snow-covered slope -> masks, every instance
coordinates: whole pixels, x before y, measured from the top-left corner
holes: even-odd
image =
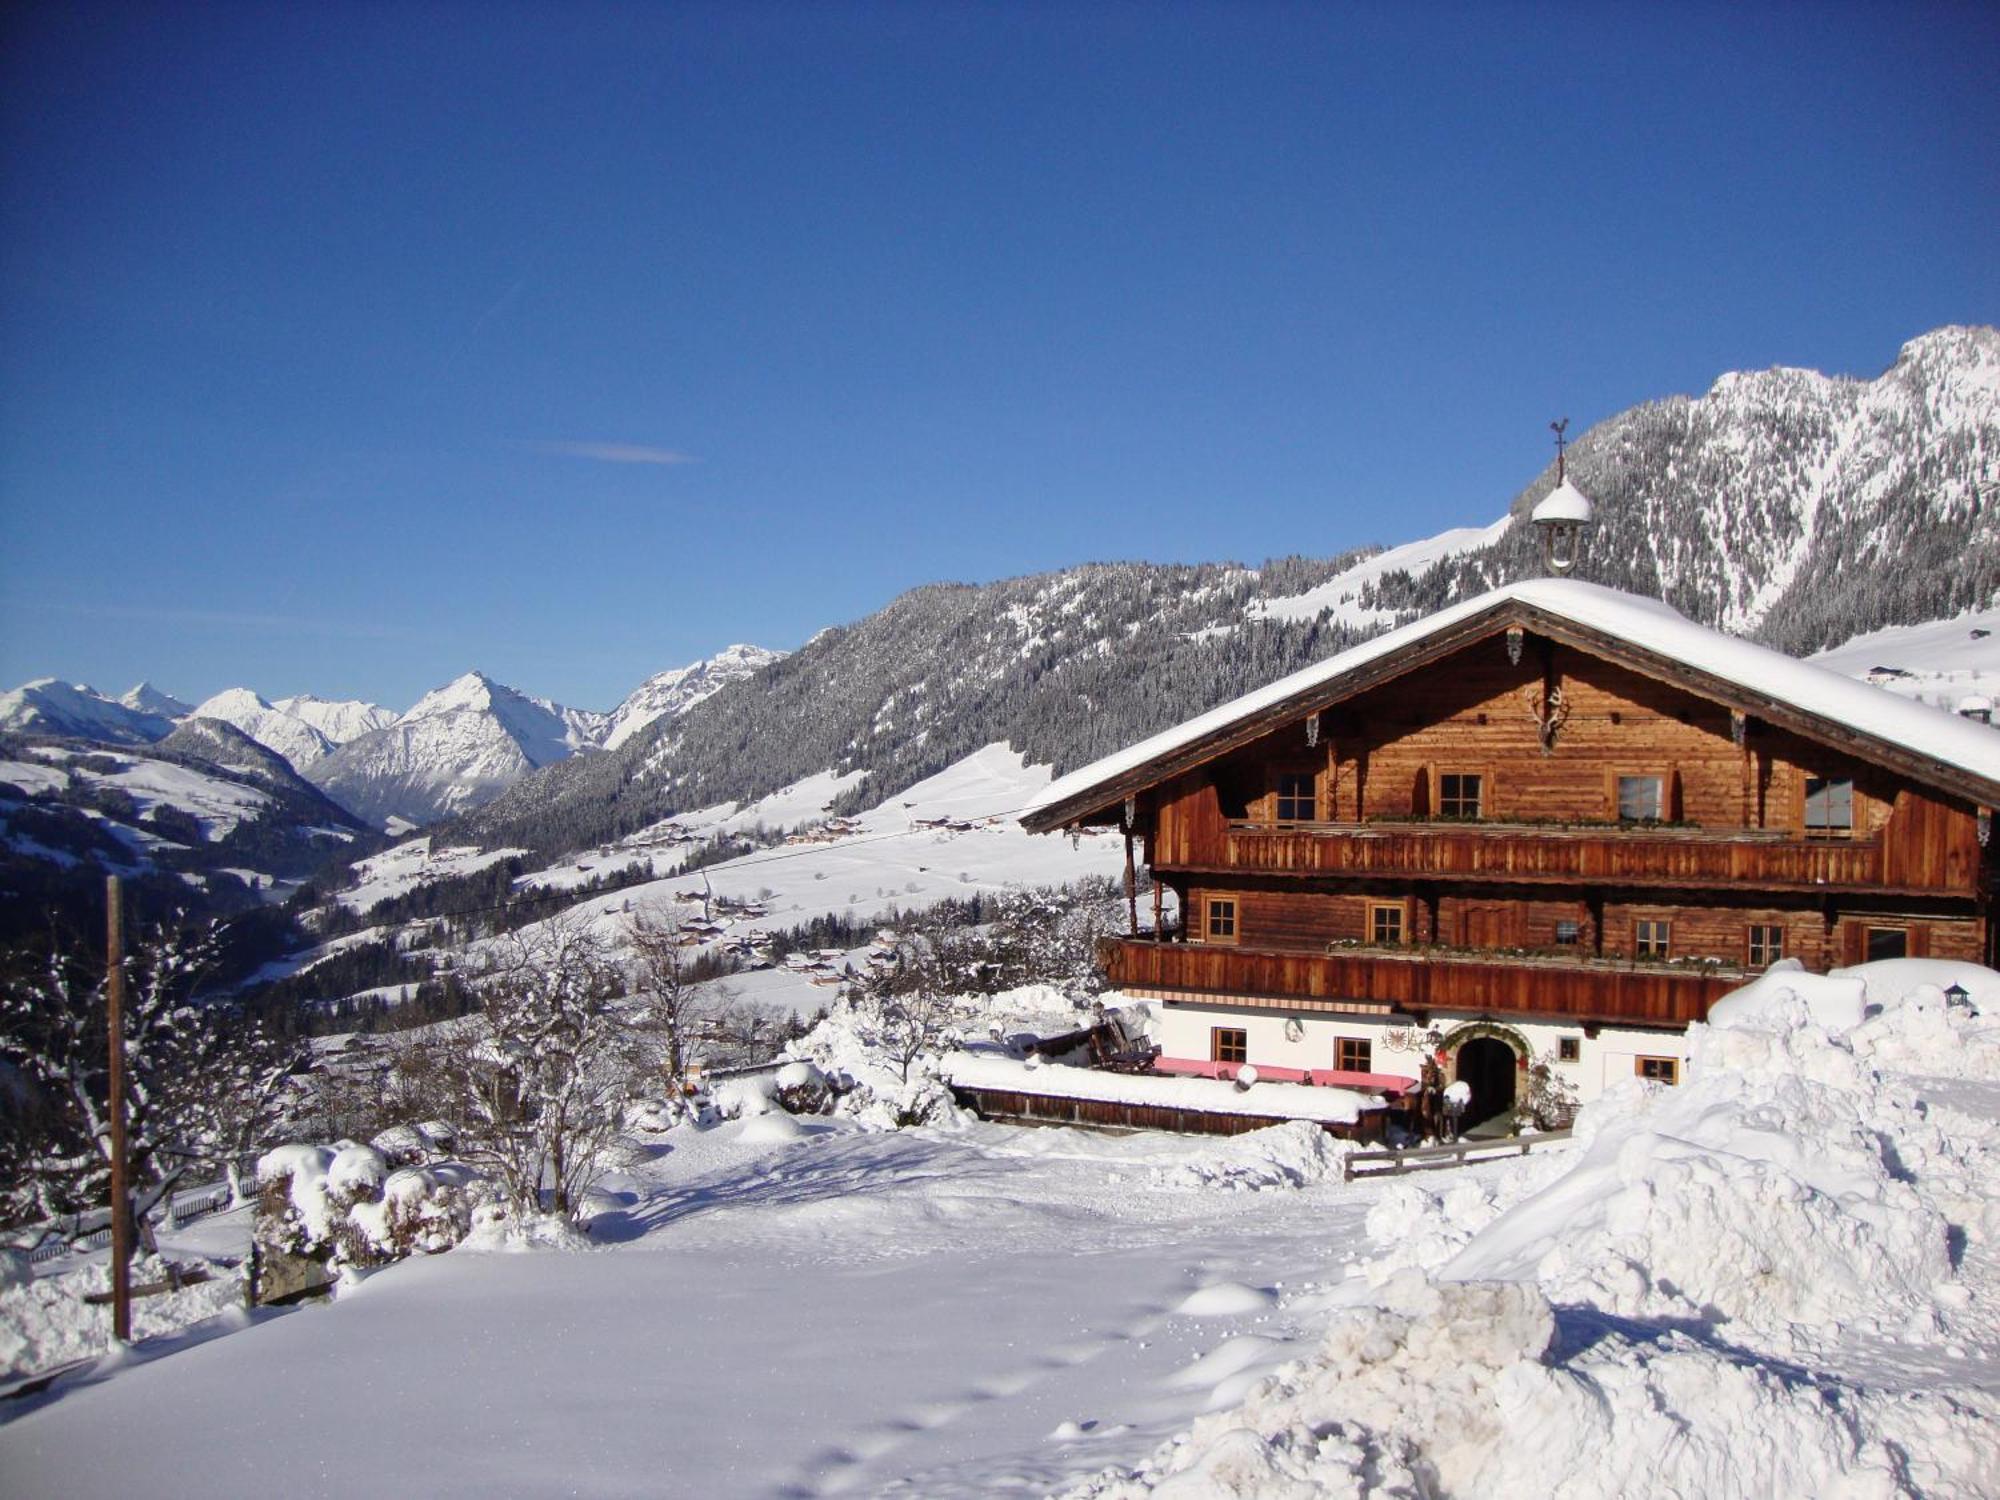
[[[336,746],[392,723],[399,717],[395,711],[364,700],[327,700],[308,693],[273,700],[272,707],[307,723]]]
[[[103,873],[117,873],[133,882],[134,911],[230,911],[252,899],[245,887],[262,889],[304,876],[357,837],[361,826],[302,780],[278,757],[221,720],[190,719],[156,745],[80,748],[62,745],[34,745],[12,760],[0,756],[0,888],[8,895],[0,927],[46,920],[48,913],[73,908],[100,892]]]
[[[242,772],[272,787],[283,789],[316,802],[326,802],[324,795],[300,776],[290,761],[226,720],[194,715],[185,719],[174,732],[158,743],[160,753],[194,757],[223,769]],[[329,815],[338,812],[331,803],[326,803]]]
[[[64,683],[54,678],[40,678],[0,695],[0,729],[36,735],[80,738],[115,744],[145,744],[164,738],[174,727],[171,719],[152,712],[139,710],[106,696],[85,685]]]
[[[2000,696],[2000,608],[1980,610],[1923,625],[1891,627],[1861,636],[1811,658],[1818,664],[1847,675],[1864,677],[1891,691],[1955,712],[1967,698]]]
[[[594,747],[608,725],[609,715],[569,708],[522,694],[474,670],[425,696],[394,724],[360,735],[309,767],[309,779],[348,810],[381,827],[390,823],[419,824],[487,802],[530,771]]]
[[[751,676],[786,654],[747,644],[734,644],[708,659],[652,676],[624,700],[612,714],[610,728],[601,742],[606,750],[616,749],[655,720],[682,714],[729,684]]]
[[[1838,1035],[1790,1015],[1712,1035],[1682,1088],[1639,1084],[1589,1107],[1574,1142],[1418,1177],[1344,1179],[1341,1150],[1298,1123],[1230,1139],[961,1122],[956,1129],[864,1129],[851,1119],[766,1113],[649,1136],[601,1186],[588,1254],[451,1252],[390,1265],[320,1309],[221,1318],[84,1369],[0,1415],[11,1492],[112,1496],[196,1471],[215,1498],[269,1495],[274,1470],[310,1494],[698,1494],[711,1500],[843,1495],[959,1500],[1058,1494],[1105,1500],[1376,1500],[1420,1496],[1527,1500],[1992,1497],[2000,1401],[2000,1261],[1995,1244],[2000,1059],[1989,997],[2000,976],[1959,967],[1984,1018],[1946,1006],[1934,980],[1868,991],[1883,1015]],[[242,1255],[246,1223],[206,1220],[209,1254]],[[223,1419],[284,1443],[217,1453]],[[989,1030],[1015,1030],[1009,996],[997,996]],[[423,1399],[383,1400],[384,1373]]]
[[[237,688],[223,691],[197,705],[193,717],[230,723],[254,740],[283,757],[293,768],[302,770],[318,761],[333,749],[332,740],[303,720],[279,709],[249,689]]]
[[[1454,528],[1433,537],[1379,551],[1306,592],[1292,596],[1252,602],[1246,613],[1252,618],[1295,620],[1310,620],[1322,615],[1357,628],[1385,628],[1397,622],[1394,613],[1364,603],[1364,595],[1385,576],[1396,571],[1415,572],[1445,560],[1493,545],[1508,531],[1513,518],[1504,516],[1489,526]]]

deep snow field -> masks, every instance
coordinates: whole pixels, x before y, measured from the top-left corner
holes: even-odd
[[[651,1137],[630,1169],[610,1179],[586,1248],[464,1248],[376,1272],[324,1306],[217,1318],[0,1406],[0,1491],[10,1495],[570,1495],[1585,1496],[1994,1495],[2000,1481],[2000,974],[1910,960],[1822,979],[1780,970],[1723,1006],[1678,1090],[1633,1084],[1585,1110],[1571,1144],[1458,1170],[1343,1185],[1338,1147],[1303,1123],[1226,1140],[990,1126],[895,1131],[773,1113]],[[211,1251],[241,1216],[194,1226]],[[1938,986],[1957,979],[1975,1009],[1948,1006]]]

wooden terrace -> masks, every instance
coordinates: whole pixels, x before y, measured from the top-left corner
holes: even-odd
[[[1898,887],[1880,839],[1801,840],[1773,830],[1613,827],[1572,828],[1502,823],[1357,823],[1269,824],[1231,822],[1215,850],[1191,852],[1191,861],[1160,860],[1156,868],[1201,872],[1487,880],[1512,883],[1556,882],[1711,889],[1732,887],[1798,891],[1851,890],[1881,893]],[[1913,892],[1928,887],[1922,880],[1910,883]]]
[[[1383,949],[1321,953],[1118,938],[1100,939],[1098,958],[1113,986],[1129,993],[1181,1000],[1213,1000],[1241,1008],[1379,1016],[1392,1012],[1423,1018],[1434,1010],[1535,1016],[1584,1024],[1628,1024],[1674,1028],[1705,1019],[1711,1004],[1744,982],[1733,968],[1714,972],[1650,964],[1622,964],[1598,960],[1397,952]]]

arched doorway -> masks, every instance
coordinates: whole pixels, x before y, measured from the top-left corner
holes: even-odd
[[[1517,1059],[1515,1051],[1507,1042],[1492,1036],[1478,1036],[1465,1041],[1458,1049],[1456,1057],[1456,1077],[1471,1086],[1471,1100],[1463,1116],[1462,1127],[1468,1130],[1512,1109],[1516,1099]]]

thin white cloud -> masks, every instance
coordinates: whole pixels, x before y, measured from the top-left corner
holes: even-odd
[[[671,466],[696,462],[691,456],[674,450],[654,446],[612,442],[572,441],[539,441],[516,444],[531,451],[611,463]]]

